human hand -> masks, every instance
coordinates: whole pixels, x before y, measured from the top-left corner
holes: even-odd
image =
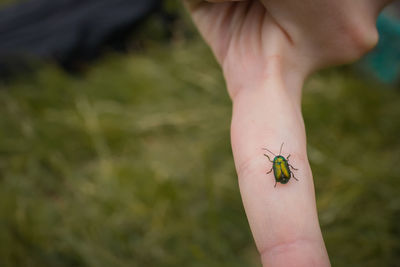
[[[274,0],[184,0],[191,11],[194,20],[205,39],[211,47],[224,70],[228,83],[235,75],[235,71],[229,71],[232,64],[234,70],[238,70],[237,64],[246,65],[247,73],[259,73],[266,62],[266,58],[273,56],[280,57],[281,64],[294,65],[306,76],[314,71],[327,66],[348,63],[359,58],[376,45],[378,36],[375,25],[377,17],[382,8],[393,0],[356,0],[352,1],[342,0],[307,0],[303,1],[289,0],[278,1]],[[256,22],[246,13],[250,5],[257,4],[251,2],[262,2],[265,8],[259,10],[267,13],[257,18],[265,20]],[[248,70],[250,61],[254,67]]]
[[[306,150],[306,137],[301,111],[301,93],[303,82],[308,75],[321,67],[353,61],[373,47],[377,40],[375,20],[380,10],[388,1],[384,0],[356,0],[352,1],[308,0],[303,1],[287,0],[280,1],[268,0],[256,1],[252,0],[236,1],[213,0],[215,1],[186,0],[194,20],[222,67],[227,84],[228,90],[233,102],[233,114],[231,132],[232,146],[243,202],[252,232],[264,266],[330,266],[329,261],[321,234],[316,211],[312,174],[308,162]],[[261,147],[266,147],[278,154],[281,142],[285,142],[283,155],[291,154],[291,164],[299,169],[295,174],[299,182],[292,179],[285,185],[280,184],[275,188],[273,174],[265,175],[272,165],[264,156]]]

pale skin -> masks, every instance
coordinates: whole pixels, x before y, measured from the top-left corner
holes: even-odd
[[[233,103],[231,134],[232,148],[244,207],[263,266],[331,266],[320,229],[316,208],[313,179],[306,152],[306,135],[301,110],[301,99],[303,83],[310,74],[324,67],[351,62],[359,58],[376,44],[378,38],[375,23],[377,17],[382,8],[391,1],[385,0],[245,0],[240,1],[216,0],[212,1],[192,0],[184,0],[195,22],[204,38],[212,49],[223,70],[229,94]],[[277,154],[282,141],[286,143],[281,154],[286,157],[290,154],[290,163],[298,169],[295,174],[299,181],[292,179],[286,184],[279,184],[274,188],[275,181],[272,173],[267,174],[272,165],[264,155],[263,146]]]

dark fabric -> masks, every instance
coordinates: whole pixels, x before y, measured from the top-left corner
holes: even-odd
[[[134,26],[159,7],[161,0],[31,0],[22,3],[6,7],[0,10],[0,68],[26,57],[37,58],[47,58],[54,59],[62,64],[78,58],[91,58],[95,56],[102,44],[122,36],[131,30]]]

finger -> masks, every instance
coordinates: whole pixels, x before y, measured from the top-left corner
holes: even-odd
[[[204,6],[204,4],[216,3],[231,2],[238,2],[251,1],[249,0],[184,0],[184,4],[189,8],[190,11],[195,10],[201,6]]]
[[[375,12],[375,17],[377,17],[382,10],[384,8],[391,3],[395,1],[393,0],[370,0],[371,2],[371,4],[370,5],[373,10],[374,14]]]
[[[186,0],[186,5],[192,4],[193,5],[190,9],[192,18],[204,40],[209,44],[220,64],[222,55],[226,53],[227,49],[226,49],[231,35],[231,31],[240,27],[235,27],[242,18],[251,1],[223,1],[213,3],[204,1],[200,1],[197,6],[193,6],[197,3]]]
[[[231,132],[232,138],[232,146],[239,179],[239,184],[244,206],[255,241],[263,262],[264,266],[329,266],[329,262],[319,226],[316,209],[312,177],[306,154],[306,140],[303,122],[300,112],[300,103],[293,100],[287,92],[277,73],[271,73],[269,80],[255,88],[250,88],[237,95],[233,101],[233,115]],[[274,174],[266,174],[271,167],[271,163],[264,157],[262,147],[266,147],[278,155],[281,142],[285,143],[282,154],[291,154],[291,164],[298,169],[295,174],[299,181],[292,179],[286,184],[279,184],[274,188],[275,181]]]
[[[248,0],[206,0],[206,2],[214,3],[229,2],[237,2],[250,1]]]

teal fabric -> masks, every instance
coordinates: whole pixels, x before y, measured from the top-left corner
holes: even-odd
[[[380,37],[377,47],[370,53],[366,56],[362,62],[363,67],[367,69],[368,72],[372,73],[374,77],[384,83],[392,84],[400,82],[400,20],[394,17],[384,14],[378,17],[377,26]]]

